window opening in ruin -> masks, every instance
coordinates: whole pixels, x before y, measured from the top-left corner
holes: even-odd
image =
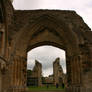
[[[54,86],[56,89],[56,86],[60,87],[62,90],[62,86],[66,80],[66,58],[65,51],[61,49],[57,48],[53,46],[49,46],[45,45],[47,46],[42,46],[35,48],[28,52],[27,61],[27,86],[30,87],[34,86],[38,87],[39,85],[39,87],[43,86],[47,88],[50,86]]]

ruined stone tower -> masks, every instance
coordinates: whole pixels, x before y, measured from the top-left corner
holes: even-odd
[[[60,64],[60,58],[56,58],[56,59],[53,63],[53,78],[54,76],[53,80],[55,85],[58,84],[62,84],[63,82],[63,74],[64,76],[63,70]]]
[[[35,60],[35,65],[32,71],[32,73],[31,77],[39,79],[38,80],[38,86],[42,86],[42,65],[43,64],[39,63],[39,61]]]

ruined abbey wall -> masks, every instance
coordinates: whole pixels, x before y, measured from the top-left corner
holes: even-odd
[[[53,63],[53,75],[54,79],[53,77],[54,85],[56,85],[57,84],[61,86],[63,82],[64,84],[65,80],[65,78],[64,80],[65,76],[63,72],[63,70],[60,64],[60,58],[56,58],[56,59]],[[65,85],[66,85],[66,84],[65,83]]]
[[[40,63],[36,60],[35,62],[35,66],[34,67],[31,75],[30,76],[34,78],[37,78],[38,80],[38,86],[42,86],[42,64]]]
[[[2,41],[0,38],[0,43],[2,43],[2,45],[0,44],[0,71],[0,78],[2,81],[0,80],[0,88],[2,88],[0,91],[3,92],[15,92],[15,90],[22,92],[21,88],[24,88],[25,84],[23,81],[22,87],[17,83],[21,83],[23,79],[26,79],[26,75],[25,77],[17,77],[19,73],[23,68],[25,71],[24,65],[26,65],[27,64],[23,62],[26,62],[27,52],[32,49],[39,46],[46,45],[50,45],[55,46],[66,51],[66,55],[67,73],[67,79],[68,85],[66,89],[66,92],[92,92],[92,43],[92,34],[91,30],[86,24],[80,16],[74,11],[70,11],[52,10],[23,10],[25,11],[19,10],[14,10],[12,5],[10,1],[8,0],[0,0],[0,16],[0,25],[1,29],[0,30],[0,35],[2,35],[1,31],[3,30],[4,32],[4,36],[3,34]],[[24,76],[24,72],[20,73]],[[19,86],[15,87],[15,84],[17,85]],[[18,87],[21,90],[17,90]],[[14,81],[11,80],[13,77]],[[12,67],[12,71],[11,69],[10,67]]]

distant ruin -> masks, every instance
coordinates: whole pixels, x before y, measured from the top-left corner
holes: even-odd
[[[65,78],[66,78],[66,74],[63,73],[63,70],[61,65],[60,64],[60,58],[56,58],[56,59],[53,63],[53,74],[48,76],[49,77],[44,77],[42,74],[42,64],[38,62],[40,61],[35,60],[35,65],[33,69],[32,71],[31,69],[30,75],[28,77],[28,81],[30,81],[29,85],[30,84],[29,86],[41,86],[45,84],[46,86],[46,84],[50,84],[56,86],[57,83],[60,87],[61,86],[63,82],[66,86],[66,82],[67,82]]]
[[[65,79],[66,75],[64,73],[62,68],[60,64],[60,58],[56,58],[56,59],[53,63],[53,81],[55,85],[58,84],[61,86],[63,82],[64,83],[65,83]]]
[[[28,76],[31,84],[29,85],[32,86],[42,86],[42,64],[40,63],[36,60],[35,61],[35,65],[30,75],[31,76]]]

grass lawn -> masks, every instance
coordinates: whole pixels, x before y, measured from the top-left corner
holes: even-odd
[[[40,91],[54,91],[63,90],[65,89],[61,87],[57,88],[54,86],[49,86],[49,88],[45,87],[47,86],[39,87],[34,87],[31,86],[27,88],[32,91],[37,91],[35,90]]]

